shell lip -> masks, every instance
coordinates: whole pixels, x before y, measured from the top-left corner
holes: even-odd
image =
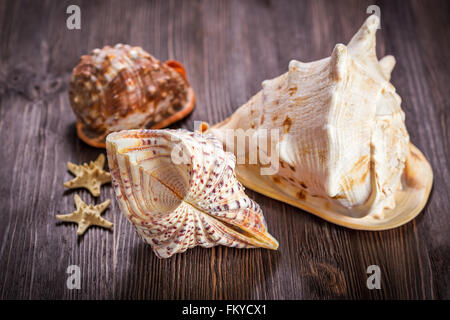
[[[273,250],[277,250],[279,245],[278,241],[266,230],[263,232],[257,232],[253,231],[238,223],[232,223],[223,220],[217,217],[212,216],[205,212],[209,217],[219,221],[222,225],[226,227],[229,233],[233,234],[242,241],[248,243],[249,245],[261,248]]]
[[[359,218],[350,217],[337,213],[338,210],[333,210],[333,204],[328,202],[323,198],[323,202],[314,198],[308,197],[303,200],[297,199],[288,195],[281,190],[271,185],[260,175],[247,168],[240,170],[238,165],[237,175],[240,182],[247,187],[267,196],[294,206],[311,213],[323,219],[335,224],[352,229],[371,231],[377,231],[393,229],[409,222],[415,218],[424,208],[429,198],[433,182],[433,173],[430,164],[418,148],[410,143],[410,154],[407,159],[407,164],[402,178],[403,190],[396,191],[396,207],[391,210],[386,210],[385,218],[376,218],[372,216],[367,216]]]
[[[100,148],[104,148],[106,147],[105,140],[105,134],[93,137],[86,133],[87,132],[87,128],[86,127],[81,121],[77,120],[76,124],[76,128],[77,136],[84,142],[89,145],[93,147]]]
[[[187,83],[189,83],[188,80],[184,66],[179,62],[175,60],[169,60],[164,63],[167,65],[167,66],[173,69],[181,75]]]

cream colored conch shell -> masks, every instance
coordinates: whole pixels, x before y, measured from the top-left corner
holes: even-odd
[[[205,247],[220,245],[242,248],[261,247],[275,250],[279,244],[267,231],[267,227],[260,207],[247,197],[241,184],[236,180],[234,172],[235,158],[233,154],[224,151],[221,143],[211,135],[204,135],[183,130],[128,130],[108,135],[106,141],[108,160],[114,188],[121,210],[134,225],[141,238],[153,247],[154,252],[160,257],[165,258],[198,245]]]
[[[238,164],[236,168],[237,177],[247,187],[315,214],[331,222],[354,229],[379,230],[394,228],[412,220],[425,206],[432,184],[433,176],[431,168],[422,153],[410,143],[404,122],[404,114],[400,106],[401,100],[390,80],[390,74],[395,64],[395,59],[389,55],[378,61],[375,49],[375,34],[380,20],[374,15],[369,17],[347,46],[336,44],[331,57],[309,63],[304,63],[294,60],[290,62],[288,72],[274,79],[262,82],[262,89],[228,119],[207,131],[217,136],[231,152],[226,139],[227,129],[255,130],[250,133],[251,139],[257,141],[264,130],[279,130],[279,171],[273,175],[260,175],[261,165]]]

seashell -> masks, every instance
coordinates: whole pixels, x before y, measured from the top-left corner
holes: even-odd
[[[183,66],[175,61],[161,62],[139,47],[131,47],[127,45],[118,44],[114,47],[106,46],[102,49],[95,49],[88,55],[82,56],[78,65],[74,68],[70,83],[69,97],[72,108],[77,118],[76,128],[79,138],[91,146],[105,148],[105,138],[109,133],[126,129],[149,128],[162,128],[187,116],[193,109],[195,100],[194,93],[188,82]]]
[[[235,158],[233,154],[224,151],[221,143],[211,135],[204,135],[183,130],[147,130],[143,129],[117,132],[108,135],[106,141],[108,160],[115,193],[121,210],[135,227],[139,236],[152,247],[158,257],[165,258],[199,245],[207,248],[217,245],[241,248],[250,248],[259,247],[277,250],[278,243],[267,231],[267,226],[260,207],[247,197],[241,184],[236,180],[234,172]]]
[[[305,210],[333,223],[350,228],[368,230],[381,230],[397,227],[413,219],[425,206],[431,189],[433,178],[431,167],[421,152],[410,143],[404,121],[405,115],[401,108],[401,99],[389,79],[396,60],[390,55],[378,61],[375,50],[376,40],[375,36],[379,21],[376,15],[369,17],[347,46],[337,43],[330,57],[309,63],[291,60],[288,73],[262,83],[262,89],[229,118],[209,129],[206,123],[200,130],[212,133],[222,141],[228,151],[235,149],[226,138],[227,132],[241,128],[253,141],[260,141],[261,135],[269,135],[268,131],[277,132],[279,141],[274,149],[257,145],[264,156],[274,159],[276,173],[272,175],[261,175],[262,163],[238,163],[236,170],[237,178],[248,188]]]

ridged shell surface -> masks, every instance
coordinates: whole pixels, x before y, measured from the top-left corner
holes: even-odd
[[[260,207],[245,194],[242,185],[236,180],[234,172],[235,158],[233,154],[224,151],[220,142],[211,135],[191,132],[184,130],[130,130],[109,134],[106,141],[109,166],[117,199],[122,211],[132,223],[143,240],[152,246],[155,253],[162,259],[196,246],[200,246],[208,248],[217,245],[241,248],[249,248],[260,247],[274,249],[278,248],[278,243],[267,231],[267,226]]]
[[[104,147],[105,137],[109,133],[126,129],[151,128],[161,128],[184,117],[192,110],[194,102],[194,94],[183,73],[169,63],[163,63],[152,56],[141,48],[119,44],[113,47],[106,46],[102,49],[95,49],[88,55],[82,56],[78,65],[74,68],[70,83],[69,96],[72,108],[77,118],[77,127],[80,138],[89,144],[99,147]]]
[[[375,50],[375,34],[380,22],[376,15],[369,17],[347,46],[336,44],[331,57],[308,63],[304,63],[294,60],[290,62],[288,72],[276,78],[264,81],[261,90],[229,118],[209,130],[224,143],[228,151],[233,150],[226,139],[227,131],[241,129],[246,131],[251,140],[259,141],[260,132],[276,130],[279,134],[277,172],[272,175],[260,175],[260,165],[238,164],[236,172],[240,181],[249,188],[304,209],[332,222],[356,229],[376,230],[393,228],[409,221],[421,211],[427,200],[432,184],[432,171],[427,161],[417,148],[410,144],[400,98],[389,79],[396,60],[390,55],[378,61]]]

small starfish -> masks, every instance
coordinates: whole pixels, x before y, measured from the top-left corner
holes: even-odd
[[[75,178],[71,180],[64,183],[65,187],[70,189],[83,187],[89,190],[92,195],[96,197],[100,196],[100,186],[103,184],[111,181],[111,177],[109,173],[103,170],[103,167],[105,162],[105,158],[104,154],[100,154],[94,163],[92,160],[89,164],[85,163],[81,165],[76,165],[70,162],[68,162],[67,166],[70,172],[76,176]]]
[[[102,203],[98,205],[88,205],[82,201],[82,199],[77,195],[75,195],[74,198],[76,209],[75,211],[69,214],[61,215],[56,215],[56,219],[67,222],[74,222],[78,224],[77,234],[82,235],[86,230],[89,226],[93,225],[103,227],[108,229],[112,228],[113,224],[100,216],[105,209],[109,207],[110,201],[109,199]]]

